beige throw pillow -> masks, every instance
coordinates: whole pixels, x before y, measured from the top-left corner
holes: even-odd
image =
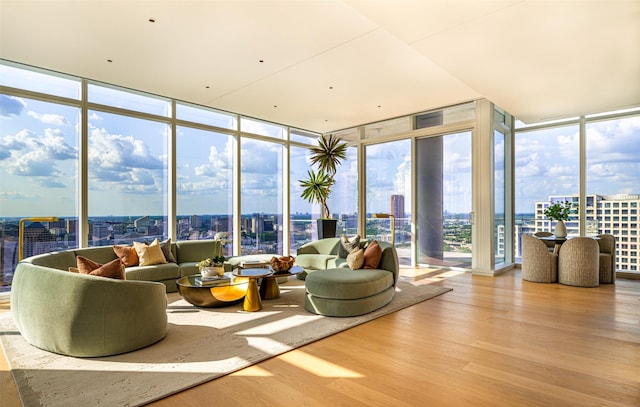
[[[158,264],[163,264],[167,263],[167,262],[163,253],[157,237],[149,246],[144,243],[138,242],[133,242],[134,247],[138,255],[139,261],[139,266],[146,266]]]
[[[347,256],[346,260],[348,265],[350,269],[354,270],[362,268],[362,267],[364,263],[364,252],[361,248],[356,248]]]

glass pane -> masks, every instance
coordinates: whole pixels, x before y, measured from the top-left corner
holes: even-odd
[[[358,172],[357,149],[354,147],[348,147],[346,153],[347,157],[338,168],[335,179],[335,183],[331,189],[331,194],[327,202],[333,217],[338,219],[336,235],[346,234],[350,236],[357,234],[358,192]],[[314,212],[319,218],[320,214],[320,206]],[[317,229],[314,236],[317,238]]]
[[[407,116],[404,117],[371,124],[365,126],[365,138],[372,139],[394,135],[406,133],[412,130],[411,125],[411,117]]]
[[[579,126],[549,127],[541,130],[524,132],[517,132],[515,136],[515,223],[514,234],[515,256],[517,261],[521,261],[521,235],[544,231],[554,232],[555,222],[550,222],[543,214],[544,209],[553,201],[577,200],[579,189]],[[574,235],[578,234],[578,222],[577,215],[572,215],[570,221],[566,223],[568,233]]]
[[[504,134],[498,131],[494,131],[494,210],[494,225],[495,229],[494,233],[495,243],[495,264],[501,263],[505,261],[505,170],[505,138]]]
[[[417,182],[416,199],[418,210],[416,218],[417,228],[418,263],[426,266],[467,268],[471,266],[473,248],[471,239],[472,229],[470,214],[472,206],[471,149],[471,131],[449,135],[425,138],[417,140]]]
[[[279,139],[286,139],[286,127],[253,119],[245,117],[241,117],[240,121],[241,127],[241,132],[251,133]]]
[[[296,129],[290,129],[290,140],[293,141],[310,145],[318,145],[318,137],[320,137],[320,133],[314,133]]]
[[[0,85],[6,86],[63,97],[80,100],[81,90],[81,80],[77,78],[49,72],[48,71],[25,68],[4,62],[0,64]]]
[[[229,113],[217,111],[212,109],[208,109],[183,103],[176,103],[176,119],[181,120],[190,121],[232,130],[237,130],[237,115]]]
[[[89,83],[88,88],[88,102],[94,103],[126,109],[165,117],[169,117],[171,110],[171,105],[169,99],[151,96],[151,95],[124,89],[103,85]]]
[[[638,272],[638,244],[640,192],[640,127],[640,116],[618,119],[586,124],[587,193],[587,197],[592,199],[587,204],[587,229],[593,234],[611,234],[615,236],[617,249],[616,256],[616,269],[627,272]]]
[[[134,241],[151,241],[156,237],[163,241],[167,235],[167,205],[168,199],[167,164],[169,126],[161,123],[96,111],[89,111],[88,164],[88,184],[89,246],[97,246],[119,244],[128,244]]]
[[[307,178],[307,170],[309,167],[307,157],[309,153],[307,148],[291,146],[290,151],[290,203],[291,211],[290,226],[291,230],[290,249],[291,253],[296,253],[297,248],[308,242],[315,240],[317,236],[316,220],[320,217],[320,206],[317,204],[312,205],[301,197],[302,189],[300,185],[300,180]]]
[[[177,240],[219,239],[225,241],[225,256],[232,256],[233,216],[233,179],[235,140],[233,136],[185,127],[178,127],[176,138],[176,184]]]
[[[19,222],[21,218],[44,217],[57,217],[58,221],[25,222],[23,257],[77,247],[78,187],[78,131],[80,120],[80,112],[78,108],[4,95],[0,95],[0,100],[3,116],[0,138],[0,267],[1,291],[10,291],[14,267],[18,261],[18,246]]]
[[[394,241],[401,264],[411,264],[411,199],[411,140],[403,140],[366,146],[366,209],[367,214],[366,231],[366,238],[390,242]]]
[[[283,249],[282,223],[283,217],[282,209],[283,197],[283,147],[279,144],[247,138],[241,138],[241,183],[240,187],[241,197],[241,219],[242,239],[241,254],[281,254]]]

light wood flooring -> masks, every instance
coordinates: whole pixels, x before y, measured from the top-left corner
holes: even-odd
[[[579,288],[553,284],[523,282],[517,269],[497,277],[487,277],[465,274],[414,271],[421,282],[448,286],[454,291],[394,313],[153,403],[153,407],[225,406],[477,406],[640,406],[640,280],[618,279],[616,285],[602,285],[596,288]],[[0,406],[14,407],[20,404],[3,355],[0,359]]]

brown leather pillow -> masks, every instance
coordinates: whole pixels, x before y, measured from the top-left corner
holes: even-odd
[[[120,259],[116,259],[103,265],[82,256],[77,256],[77,266],[80,273],[116,279],[125,279],[125,274],[124,265]]]
[[[364,252],[364,264],[363,269],[377,269],[379,265],[382,255],[382,250],[377,241],[377,240],[372,241],[367,247]]]
[[[114,245],[113,249],[115,253],[122,262],[127,267],[137,266],[139,263],[139,258],[137,252],[133,246],[126,246]]]

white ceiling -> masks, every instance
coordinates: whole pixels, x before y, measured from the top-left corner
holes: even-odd
[[[0,58],[37,66],[319,132],[327,132],[485,97],[527,123],[619,109],[640,105],[640,0],[562,1],[419,0],[141,1],[58,1],[0,0]]]

